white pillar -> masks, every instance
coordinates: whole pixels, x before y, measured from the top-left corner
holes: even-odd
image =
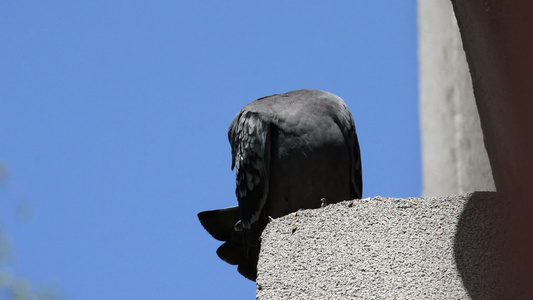
[[[419,64],[420,117],[423,176],[423,197],[433,196],[459,194],[474,191],[494,191],[495,187],[480,125],[479,117],[472,89],[472,83],[455,16],[450,1],[418,0]]]

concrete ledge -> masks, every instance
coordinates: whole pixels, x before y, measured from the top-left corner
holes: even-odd
[[[425,299],[503,299],[512,296],[502,278],[501,265],[501,231],[498,225],[503,214],[495,192],[477,192],[471,194],[430,198],[409,198],[405,199],[376,197],[342,202],[321,209],[300,211],[272,221],[263,232],[260,256],[258,266],[257,299]]]

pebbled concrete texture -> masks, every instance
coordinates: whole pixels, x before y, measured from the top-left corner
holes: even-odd
[[[503,279],[501,268],[501,230],[498,225],[503,214],[502,207],[494,192],[477,192],[464,195],[427,198],[388,198],[378,197],[346,201],[319,209],[299,211],[272,221],[263,232],[258,266],[257,299],[508,299],[511,294]]]

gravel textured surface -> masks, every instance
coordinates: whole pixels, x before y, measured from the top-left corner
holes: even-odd
[[[257,299],[487,299],[498,299],[507,294],[501,286],[499,267],[499,230],[497,226],[501,210],[494,193],[483,192],[465,195],[428,198],[411,198],[403,199],[378,197],[346,201],[319,209],[300,211],[272,221],[263,232],[261,253],[258,266]]]

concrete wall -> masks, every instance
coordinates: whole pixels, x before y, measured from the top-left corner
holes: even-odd
[[[422,148],[422,156],[424,196],[452,195],[475,191],[494,191],[495,188],[490,165],[483,139],[469,71],[451,2],[445,1],[433,1],[419,0],[418,9],[420,96],[420,121]]]
[[[375,197],[342,202],[320,209],[300,211],[272,221],[263,232],[257,282],[257,299],[264,299],[513,299],[513,291],[509,290],[501,273],[501,221],[504,211],[495,194],[486,192],[455,196],[404,199]]]
[[[451,1],[431,1],[419,0],[418,5],[419,49],[419,71],[420,111],[423,177],[423,196],[430,196],[460,194],[473,191],[495,191],[491,168],[485,147],[472,87],[472,83],[456,20],[453,11]]]
[[[508,245],[507,260],[507,271],[515,280],[514,284],[521,289],[521,299],[533,299],[533,202],[531,194],[533,183],[533,26],[533,1],[529,0],[501,1],[493,0],[452,0],[470,70],[482,127],[497,189],[505,206],[510,212],[504,224],[508,231],[505,241]]]

